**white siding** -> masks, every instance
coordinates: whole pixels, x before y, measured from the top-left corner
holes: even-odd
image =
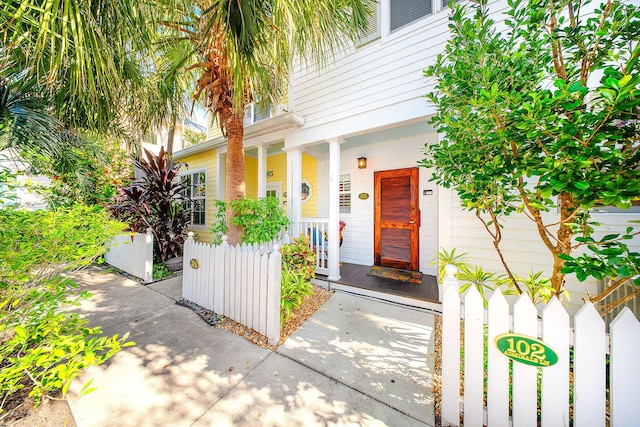
[[[340,259],[344,262],[366,265],[373,265],[374,252],[373,240],[374,218],[374,172],[379,171],[411,167],[416,167],[418,159],[422,157],[421,150],[425,142],[437,138],[436,134],[425,134],[408,138],[389,141],[357,148],[346,149],[341,152],[342,174],[351,173],[352,181],[352,214],[340,214],[340,219],[346,222],[347,226],[343,232],[344,242],[340,250]],[[421,212],[420,243],[420,270],[424,273],[435,274],[436,270],[430,263],[437,255],[437,185],[429,182],[430,172],[424,168],[419,168],[419,204]],[[357,169],[357,158],[363,155],[367,158],[367,169]],[[362,193],[368,193],[370,197],[363,201],[357,196]],[[425,189],[433,189],[433,195],[422,195]]]
[[[297,113],[305,117],[305,124],[295,141],[302,144],[320,140],[326,132],[326,137],[344,135],[426,116],[433,112],[433,107],[428,105],[425,95],[433,89],[433,81],[424,77],[423,70],[435,62],[437,55],[443,52],[445,43],[449,36],[448,22],[449,10],[445,9],[417,21],[391,34],[383,33],[381,38],[358,49],[350,48],[343,52],[337,60],[318,73],[300,66],[292,76],[293,90],[290,94],[290,103]],[[502,10],[505,2],[492,2],[491,10]],[[434,6],[439,7],[438,1]]]
[[[537,231],[532,222],[522,215],[513,215],[504,221],[503,238],[501,245],[506,261],[515,274],[527,275],[528,271],[544,271],[547,276],[551,275],[553,261],[550,252],[542,243]],[[481,265],[486,270],[504,273],[504,269],[493,246],[489,235],[480,222],[472,212],[464,211],[460,206],[459,198],[454,193],[452,197],[451,232],[452,237],[451,246],[460,252],[467,252],[470,256],[470,262],[475,265]],[[594,214],[595,219],[605,225],[597,228],[598,235],[623,232],[631,219],[640,220],[640,214]],[[570,292],[571,304],[581,304],[587,292],[596,293],[596,282],[594,278],[581,283],[572,275],[567,277],[567,287]],[[637,235],[636,238],[628,243],[632,250],[640,250],[640,239]],[[557,222],[558,214],[547,214],[546,223]]]

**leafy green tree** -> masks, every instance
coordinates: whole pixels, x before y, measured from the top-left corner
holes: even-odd
[[[175,30],[175,43],[186,43],[191,49],[190,69],[199,71],[194,99],[204,98],[205,105],[217,120],[228,143],[226,159],[226,201],[236,200],[245,196],[245,165],[243,139],[244,131],[243,116],[245,106],[251,102],[259,102],[263,107],[276,103],[286,91],[287,78],[294,59],[302,57],[321,65],[337,47],[357,37],[365,27],[373,0],[318,0],[298,1],[276,0],[261,1],[251,0],[200,0],[187,9],[181,22],[165,25]],[[240,241],[241,231],[231,223],[229,229],[229,243],[234,244]]]
[[[107,243],[122,230],[123,225],[109,220],[104,210],[98,206],[89,207],[77,205],[65,209],[31,211],[0,208],[0,310],[0,421],[4,424],[13,409],[24,401],[27,393],[38,403],[45,395],[52,395],[58,392],[66,393],[71,382],[87,368],[104,362],[123,348],[132,345],[125,336],[104,336],[100,327],[88,327],[88,321],[68,310],[91,295],[85,291],[79,291],[70,274],[92,262],[104,252]],[[88,383],[82,392],[91,391]]]
[[[516,278],[505,261],[501,248],[503,220],[511,214],[522,214],[532,221],[543,243],[553,257],[551,284],[557,296],[563,291],[566,273],[575,272],[579,280],[611,274],[621,283],[635,276],[635,285],[640,285],[638,262],[633,263],[634,256],[622,257],[614,254],[631,252],[624,243],[639,233],[631,228],[624,234],[595,237],[591,211],[600,204],[628,208],[640,198],[640,66],[640,9],[616,0],[609,0],[598,7],[585,0],[543,1],[511,0],[504,20],[499,26],[489,15],[486,0],[481,0],[477,5],[454,7],[450,24],[452,36],[436,63],[425,71],[425,76],[436,78],[435,91],[428,96],[438,109],[431,121],[444,136],[440,142],[426,146],[422,166],[435,168],[433,179],[444,187],[456,189],[464,208],[474,212],[488,232],[512,283],[520,291]],[[574,256],[582,246],[587,252],[581,263]]]

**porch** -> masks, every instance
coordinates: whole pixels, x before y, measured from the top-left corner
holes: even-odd
[[[376,297],[383,300],[419,307],[439,310],[439,289],[437,277],[430,275],[423,274],[421,283],[417,284],[399,281],[387,278],[367,275],[371,266],[354,264],[343,262],[340,267],[340,277],[337,281],[328,280],[326,275],[316,273],[316,280],[326,285],[331,289],[341,290],[361,295]]]

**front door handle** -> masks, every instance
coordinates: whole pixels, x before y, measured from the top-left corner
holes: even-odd
[[[413,220],[412,220],[408,222],[410,223],[408,224],[414,224],[417,222]]]

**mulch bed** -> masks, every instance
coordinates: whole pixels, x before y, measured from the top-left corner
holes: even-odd
[[[280,341],[275,345],[270,345],[267,338],[256,331],[229,318],[219,315],[192,302],[183,299],[177,302],[177,304],[190,308],[195,312],[207,323],[216,328],[230,331],[263,348],[275,350],[309,318],[320,308],[322,307],[335,291],[329,291],[319,286],[314,285],[314,293],[304,299],[300,307],[292,312],[290,318],[281,326]]]

